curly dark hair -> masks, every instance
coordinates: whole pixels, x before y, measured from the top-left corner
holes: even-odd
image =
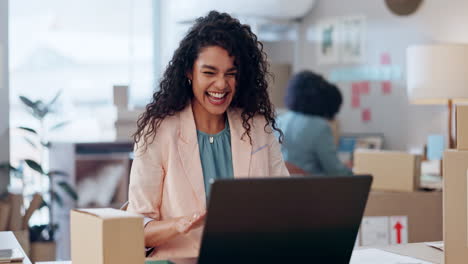
[[[181,41],[166,69],[159,85],[160,89],[153,94],[152,101],[146,106],[146,110],[138,119],[136,132],[133,136],[136,144],[143,138],[145,145],[151,137],[153,140],[158,128],[164,118],[171,116],[184,109],[194,96],[192,88],[188,81],[186,74],[192,71],[194,63],[202,49],[209,46],[219,46],[226,50],[230,56],[234,56],[234,63],[237,69],[236,82],[236,92],[231,103],[230,108],[241,108],[241,116],[245,130],[242,137],[247,135],[252,143],[250,133],[251,127],[250,120],[257,114],[263,115],[267,122],[263,130],[267,131],[268,124],[279,133],[279,139],[282,143],[283,134],[276,124],[274,107],[269,100],[267,77],[269,76],[268,65],[262,43],[257,38],[248,25],[243,24],[228,14],[211,11],[207,16],[198,18],[187,34]]]
[[[288,84],[285,100],[285,103],[288,108],[293,111],[311,115],[319,116],[329,120],[333,120],[340,109],[343,99],[340,91],[337,86],[327,81],[320,75],[307,70],[298,73],[291,78]]]

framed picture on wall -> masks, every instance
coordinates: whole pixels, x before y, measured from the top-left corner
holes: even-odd
[[[317,50],[317,60],[319,64],[334,64],[339,62],[339,49],[338,45],[339,39],[339,30],[340,24],[339,20],[335,19],[329,19],[320,21],[317,25],[317,43],[318,41]]]
[[[340,52],[341,62],[346,63],[360,63],[364,61],[365,43],[365,16],[350,16],[348,17],[342,17],[340,20],[340,41]]]

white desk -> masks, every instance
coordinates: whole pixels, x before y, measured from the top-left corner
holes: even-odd
[[[444,255],[442,251],[433,248],[428,246],[423,243],[409,243],[411,244],[393,246],[377,247],[375,248],[389,252],[401,255],[415,258],[430,262],[436,264],[443,264]],[[195,264],[197,259],[180,259],[178,260],[171,260],[177,264]],[[64,261],[60,262],[39,262],[35,264],[72,264],[72,261]],[[375,262],[378,263],[378,260]]]
[[[25,253],[23,249],[17,240],[13,232],[9,231],[1,231],[0,234],[0,249],[2,249],[19,248],[25,256],[25,258],[22,263],[25,264],[31,264],[31,262]]]
[[[444,263],[444,252],[438,249],[433,248],[423,243],[408,243],[410,244],[400,245],[389,246],[381,247],[376,248],[389,252],[397,254],[411,257],[427,261],[436,264],[440,264]]]

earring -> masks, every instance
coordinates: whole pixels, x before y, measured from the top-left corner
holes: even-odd
[[[191,79],[188,79],[189,86],[190,85],[192,85],[192,83]]]

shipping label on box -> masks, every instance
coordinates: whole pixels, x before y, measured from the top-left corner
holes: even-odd
[[[390,216],[389,219],[391,239],[390,240],[390,244],[404,244],[408,243],[408,220],[407,216]]]
[[[374,217],[364,217],[361,224],[361,240],[362,246],[381,246],[388,245],[390,240],[389,227],[389,218],[385,216],[376,216]]]
[[[408,216],[365,216],[362,221],[359,234],[360,236],[361,246],[382,246],[408,243],[408,226],[407,224],[408,220]]]

